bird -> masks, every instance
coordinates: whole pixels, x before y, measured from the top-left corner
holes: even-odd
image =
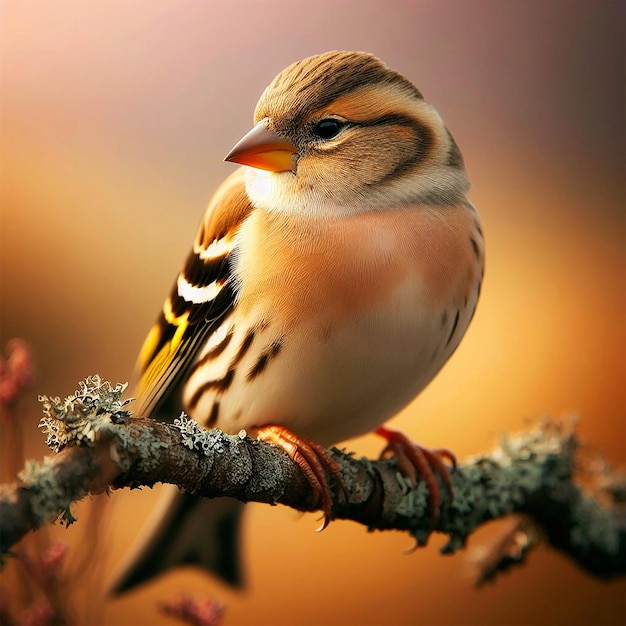
[[[396,454],[401,471],[414,480],[424,478],[435,517],[442,501],[437,476],[449,490],[454,456],[449,450],[425,448],[385,424],[421,392],[453,354],[470,324],[479,298],[484,271],[485,248],[480,216],[467,197],[470,186],[459,147],[436,110],[410,81],[368,52],[332,51],[296,61],[280,72],[263,92],[255,108],[253,127],[224,158],[239,166],[216,191],[206,208],[189,254],[138,357],[137,414],[163,419],[180,408],[207,428],[219,428],[228,433],[244,431],[286,449],[303,470],[327,522],[333,509],[329,479],[343,483],[325,447],[374,431],[387,441],[383,455]],[[174,487],[118,576],[112,591],[123,592],[172,567],[192,563],[236,585],[242,581],[238,539],[242,504],[229,499],[208,500],[177,492]]]

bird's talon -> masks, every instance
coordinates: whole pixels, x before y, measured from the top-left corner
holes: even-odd
[[[439,448],[431,451],[436,455],[443,458],[448,460],[451,467],[450,472],[453,473],[457,470],[457,460],[455,455],[449,450],[445,448]]]
[[[285,427],[274,425],[268,425],[258,429],[257,438],[273,443],[287,452],[290,457],[299,467],[310,485],[315,504],[319,506],[323,512],[323,524],[316,530],[320,531],[326,529],[332,518],[332,498],[327,473],[332,475],[336,484],[346,500],[348,499],[348,491],[342,476],[340,468],[324,447],[314,442],[300,438]]]
[[[318,519],[322,520],[323,518],[323,522],[321,526],[316,529],[316,532],[321,532],[326,529],[326,528],[329,524],[331,520],[331,517],[329,513],[324,513],[324,515],[320,518]]]
[[[137,414],[159,418],[162,407],[182,401],[186,412],[209,427],[252,429],[269,415],[290,425],[307,418],[310,433],[324,433],[327,442],[358,435],[420,391],[456,349],[474,314],[484,274],[484,241],[478,213],[466,197],[468,182],[460,150],[442,121],[411,82],[368,53],[341,51],[311,57],[288,67],[270,84],[259,101],[256,125],[229,153],[225,160],[246,166],[227,179],[210,201],[192,249],[140,353]],[[151,577],[156,571],[196,560],[206,569],[236,569],[234,547],[208,547],[203,533],[184,532],[200,505],[170,511],[144,546],[167,545],[168,550],[154,555],[146,548],[123,584]],[[306,508],[323,510],[322,530],[331,522],[334,502],[351,501],[339,466],[322,446],[298,437],[282,426],[261,427],[259,437],[284,449],[301,470],[310,487]],[[404,487],[425,481],[432,528],[436,527],[444,487],[452,500],[451,472],[457,467],[452,452],[419,447],[399,433],[382,428],[377,431],[388,440],[381,456],[395,455]],[[228,518],[230,543],[237,527],[234,515]],[[330,422],[327,404],[340,391]],[[368,408],[361,422],[354,407]],[[419,546],[429,535],[414,533]]]
[[[451,501],[453,500],[453,493],[450,472],[456,470],[456,459],[453,453],[446,449],[430,449],[417,445],[402,433],[381,426],[376,432],[388,441],[382,453],[381,458],[394,453],[400,471],[415,485],[419,475],[425,483],[428,490],[428,505],[431,516],[430,531],[434,530],[437,526],[440,518],[440,508],[442,501],[441,493],[436,476],[440,477]],[[443,459],[449,460],[451,466],[450,471]]]

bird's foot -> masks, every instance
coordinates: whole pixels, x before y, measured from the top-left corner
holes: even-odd
[[[450,475],[456,468],[456,459],[453,453],[446,449],[431,449],[418,445],[401,432],[384,427],[380,427],[375,432],[386,440],[387,444],[381,454],[381,459],[392,454],[396,457],[400,471],[415,485],[419,477],[424,481],[428,489],[428,502],[431,513],[431,531],[435,528],[439,521],[442,498],[436,475],[440,477],[452,502],[453,498],[452,480]],[[444,460],[448,461],[452,467],[450,471]]]
[[[347,500],[347,489],[338,464],[330,455],[325,447],[315,442],[301,438],[285,427],[277,425],[267,425],[257,429],[257,438],[274,444],[286,451],[289,456],[300,468],[311,487],[316,501],[324,513],[324,520],[322,526],[317,530],[323,530],[327,526],[331,519],[332,499],[328,476],[330,474]]]

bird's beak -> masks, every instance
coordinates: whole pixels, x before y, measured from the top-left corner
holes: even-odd
[[[223,160],[250,166],[256,168],[273,172],[296,171],[296,161],[297,149],[293,143],[286,138],[266,128],[264,120],[259,123],[238,142]]]

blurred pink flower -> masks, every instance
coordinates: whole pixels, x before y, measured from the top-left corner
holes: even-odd
[[[19,622],[20,626],[50,626],[57,621],[53,610],[46,601],[40,601],[22,613],[22,617]]]
[[[7,406],[12,405],[27,388],[32,384],[34,376],[34,370],[30,350],[25,342],[20,339],[12,339],[7,343],[6,350],[6,359],[0,358],[0,405]]]
[[[215,599],[206,597],[201,599],[195,599],[188,595],[184,594],[178,600],[170,602],[161,603],[160,608],[163,613],[169,616],[177,618],[188,624],[195,626],[220,626],[224,612],[224,607],[220,602]]]
[[[59,579],[60,575],[60,569],[67,551],[68,546],[62,542],[56,542],[42,553],[33,555],[25,550],[16,553],[31,578],[43,591],[48,592]]]

